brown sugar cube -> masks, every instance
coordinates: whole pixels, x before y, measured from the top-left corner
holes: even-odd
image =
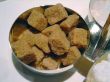
[[[20,18],[18,19],[26,20],[27,20],[27,19],[31,13],[33,9],[34,10],[38,12],[43,13],[44,13],[44,9],[41,7],[36,7],[31,9],[30,9],[26,11],[18,17]]]
[[[40,63],[35,65],[35,68],[39,70],[45,70],[45,69],[42,65],[42,60]]]
[[[57,24],[50,26],[43,30],[42,33],[49,37],[51,35],[54,33],[61,31],[62,31],[59,25]]]
[[[23,32],[19,37],[19,39],[26,41],[26,42],[32,46],[35,44],[35,35],[34,37],[35,33],[34,35],[31,31],[27,30]]]
[[[79,20],[79,16],[75,14],[69,16],[67,16],[69,17],[60,24],[61,28],[66,31],[70,31],[72,27],[74,27],[78,24]]]
[[[38,63],[44,58],[44,54],[41,50],[36,47],[32,47],[33,52],[35,55],[36,60],[36,64],[40,64]]]
[[[29,16],[31,12],[31,8],[30,10],[28,10],[23,13],[19,16],[19,19],[26,20]]]
[[[12,47],[15,52],[17,57],[23,61],[24,63],[28,64],[36,60],[35,57],[34,53],[33,53],[32,49],[28,44],[28,43],[23,40],[19,40],[17,41],[13,43],[12,42]]]
[[[72,64],[73,64],[80,58],[81,54],[77,47],[75,46],[72,47],[71,46],[68,52],[67,57],[63,59],[62,60],[63,65],[66,66]]]
[[[34,34],[28,30],[24,31],[19,37],[19,39],[21,39],[25,41],[31,45],[31,46],[36,45],[46,53],[49,53],[50,51],[48,44],[48,37],[40,33],[38,34]]]
[[[40,33],[38,34],[36,34],[35,37],[35,45],[41,49],[46,53],[49,53],[50,51],[48,43],[48,37]]]
[[[69,33],[69,37],[71,45],[75,45],[79,47],[80,48],[81,47],[86,48],[88,45],[88,37],[87,39],[88,35],[88,31],[84,29],[80,28],[76,28],[74,29]]]
[[[55,24],[55,25],[48,27],[41,32],[49,37],[49,43],[51,48],[54,53],[58,55],[62,55],[66,52],[67,52],[70,46],[70,44],[66,37],[65,33],[63,32],[58,24]]]
[[[62,55],[66,52],[67,52],[70,46],[70,43],[66,37],[65,33],[62,31],[58,31],[60,32],[56,32],[52,34],[49,38],[49,42],[51,49],[53,52],[54,53],[58,55]]]
[[[34,10],[33,10],[31,14],[30,15],[27,20],[29,25],[30,25],[37,30],[41,31],[45,29],[47,26],[47,20],[43,14],[38,12]]]
[[[17,41],[19,36],[22,34],[20,33],[23,33],[26,29],[26,27],[20,24],[14,24],[12,28],[12,33],[10,34],[10,38],[11,42]]]
[[[34,10],[43,14],[45,10],[43,9],[45,8],[39,7],[34,7],[36,8],[32,8],[32,12]]]
[[[64,7],[60,4],[56,4],[55,6],[50,7],[45,10],[44,14],[47,18],[50,25],[52,25],[62,20],[68,16],[67,12]]]
[[[16,54],[18,58],[20,58],[28,54],[32,54],[33,53],[30,46],[29,47],[28,43],[23,40],[19,40],[13,43],[12,44],[13,49],[14,49],[17,54]]]
[[[33,54],[29,54],[21,58],[19,58],[19,59],[26,64],[32,64],[30,63],[35,62],[36,58],[35,60],[35,55]]]
[[[49,57],[48,58],[44,58],[42,62],[42,66],[49,70],[53,70],[58,68],[58,63],[53,59]]]

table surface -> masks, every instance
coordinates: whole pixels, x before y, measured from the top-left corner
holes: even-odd
[[[1,39],[0,40],[0,82],[30,82],[18,73],[18,72],[14,66],[12,59],[12,51],[10,47],[9,40],[9,32],[12,25],[16,18],[23,12],[29,9],[30,8],[37,6],[52,4],[61,3],[65,6],[74,10],[77,12],[84,18],[87,16],[88,12],[89,4],[89,0],[5,0],[7,1],[0,2],[0,35]],[[69,70],[67,74],[64,74],[60,77],[56,76],[52,76],[52,78],[49,77],[51,76],[47,76],[46,78],[43,76],[39,76],[39,74],[36,76],[37,80],[33,80],[34,82],[38,81],[36,82],[49,82],[53,80],[55,80],[57,82],[84,82],[82,81],[86,78],[84,77],[77,72],[73,73],[73,70]]]

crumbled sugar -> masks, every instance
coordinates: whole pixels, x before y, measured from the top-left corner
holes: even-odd
[[[99,63],[95,65],[94,65],[92,69],[94,78],[96,81],[97,82],[110,82],[110,62],[104,60]],[[110,60],[110,55],[109,58]]]

